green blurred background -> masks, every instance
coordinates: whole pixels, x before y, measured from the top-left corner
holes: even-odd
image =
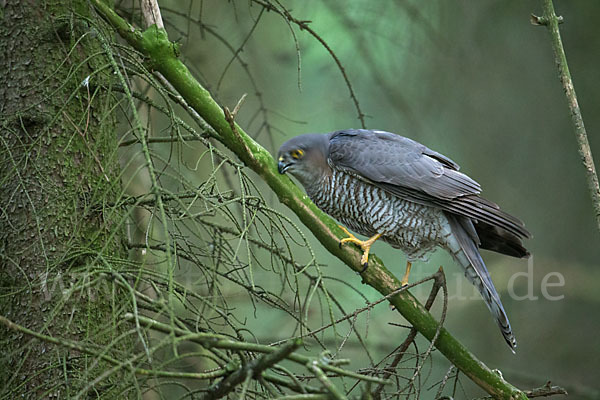
[[[489,253],[483,254],[507,311],[519,344],[516,356],[510,353],[482,301],[477,297],[449,256],[439,250],[428,263],[417,263],[411,281],[430,274],[443,264],[449,281],[450,301],[446,327],[490,367],[500,369],[509,381],[523,388],[543,385],[547,379],[566,387],[574,398],[599,398],[600,344],[600,269],[600,240],[582,166],[546,28],[530,25],[530,13],[541,14],[541,1],[285,1],[296,19],[312,21],[310,25],[331,47],[343,65],[366,118],[367,127],[395,132],[412,138],[452,158],[484,188],[484,195],[523,220],[535,237],[525,244],[533,255],[529,262]],[[305,32],[294,28],[300,50],[300,78],[294,38],[283,18],[247,1],[207,1],[199,2],[161,2],[171,40],[179,40],[185,61],[221,103],[232,108],[244,92],[249,95],[237,118],[240,125],[273,153],[286,139],[298,134],[360,127],[357,113],[338,67],[318,41]],[[556,12],[564,17],[562,36],[593,152],[600,159],[599,67],[600,63],[600,1],[555,1]],[[383,304],[370,314],[367,341],[380,358],[405,338],[406,330],[388,325],[403,321]],[[330,254],[304,229],[326,273],[342,277],[360,289],[369,300],[376,300],[379,296]],[[248,313],[248,326],[265,341],[282,339],[291,334],[275,313]],[[239,62],[230,63],[233,54],[219,39],[176,13],[190,15],[227,39],[235,49],[245,42],[241,53],[255,82],[256,89]],[[373,251],[401,276],[406,258],[382,242]],[[347,304],[346,311],[365,305],[363,300],[341,285],[332,288]],[[431,384],[442,377],[447,367],[440,356],[434,356]],[[352,358],[356,368],[367,364],[349,343],[343,355]],[[299,220],[271,195],[271,204],[299,224]],[[543,295],[542,282],[559,283],[562,276],[565,285],[548,287],[546,293],[560,300]],[[482,394],[463,379],[465,393],[474,396]],[[414,294],[425,298],[428,289],[418,287]],[[260,93],[266,112],[262,115],[256,88]],[[271,129],[262,126],[265,114]]]

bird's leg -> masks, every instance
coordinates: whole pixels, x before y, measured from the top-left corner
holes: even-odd
[[[348,242],[353,243],[359,246],[363,250],[363,254],[361,258],[361,264],[363,267],[363,271],[367,269],[368,263],[368,258],[370,249],[374,242],[380,238],[382,234],[378,233],[367,240],[363,241],[357,238],[344,227],[339,225],[342,230],[350,237],[341,239],[340,246]]]
[[[401,281],[402,288],[403,287],[408,285],[409,275],[411,270],[412,264],[410,261],[407,261],[407,263],[405,273]]]

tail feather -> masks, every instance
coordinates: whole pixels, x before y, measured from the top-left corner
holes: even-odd
[[[517,345],[516,340],[512,332],[511,326],[498,294],[491,280],[489,273],[481,256],[474,238],[463,227],[464,223],[461,223],[460,218],[466,218],[447,213],[446,215],[449,222],[452,234],[449,240],[455,243],[448,243],[451,251],[456,260],[462,265],[465,270],[465,275],[474,286],[478,289],[491,313],[495,318],[505,340],[513,352]]]
[[[474,225],[480,241],[480,248],[519,258],[529,257],[530,253],[523,246],[521,238],[508,231],[496,226],[491,225],[481,221],[480,221]]]

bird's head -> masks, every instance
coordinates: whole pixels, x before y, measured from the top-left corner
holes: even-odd
[[[281,175],[288,172],[299,180],[302,185],[306,187],[320,180],[324,174],[328,174],[331,170],[327,162],[327,158],[329,150],[329,134],[304,134],[293,138],[285,142],[280,148],[278,154],[278,170]]]

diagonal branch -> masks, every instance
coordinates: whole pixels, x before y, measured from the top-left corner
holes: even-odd
[[[344,233],[334,220],[320,211],[288,177],[280,175],[271,154],[249,136],[236,123],[237,136],[223,114],[223,110],[213,99],[210,94],[191,74],[186,66],[178,59],[176,45],[169,41],[166,32],[153,26],[143,32],[135,28],[116,14],[113,10],[100,0],[92,0],[95,7],[129,44],[146,56],[152,68],[160,72],[189,104],[217,133],[217,139],[238,156],[240,160],[260,176],[277,195],[280,201],[290,208],[309,229],[327,250],[345,263],[356,272],[363,271],[360,263],[361,253],[357,248],[337,246]],[[425,337],[430,341],[437,337],[435,344],[438,350],[468,377],[494,397],[509,399],[526,399],[524,393],[506,381],[480,361],[444,328],[440,326],[433,316],[407,291],[402,291],[390,298],[390,303]],[[369,268],[361,274],[363,281],[385,296],[401,287],[399,280],[391,273],[377,257],[371,255]]]
[[[585,169],[588,186],[594,209],[597,227],[600,232],[600,187],[591,150],[572,79],[570,73],[560,34],[559,23],[562,23],[562,17],[558,17],[555,12],[552,0],[543,0],[543,15],[539,17],[531,14],[531,22],[535,25],[545,25],[550,33],[552,46],[561,81],[567,100],[571,118],[573,124],[579,151],[583,165]]]

